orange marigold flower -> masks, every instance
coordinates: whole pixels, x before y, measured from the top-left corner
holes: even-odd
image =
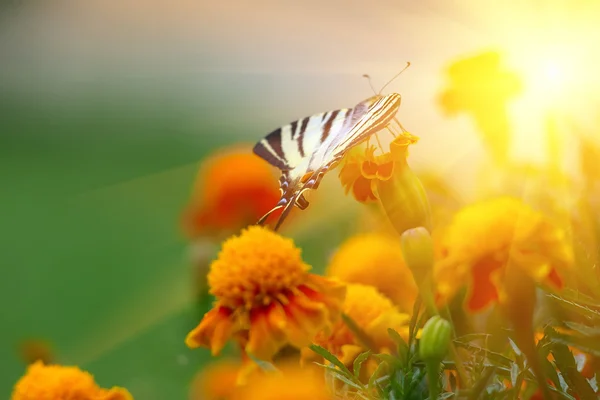
[[[408,323],[410,319],[410,315],[399,312],[390,299],[384,296],[375,287],[359,284],[348,284],[346,297],[343,312],[354,321],[368,337],[375,351],[381,353],[389,352],[395,346],[386,329],[391,328],[396,330],[405,338],[408,333]],[[339,358],[345,365],[351,365],[356,357],[367,349],[364,344],[346,324],[340,320],[335,324],[330,332],[322,332],[316,336],[314,342],[323,347]],[[309,353],[304,353],[305,358],[310,358]]]
[[[441,298],[446,299],[453,295],[464,282],[470,282],[470,291],[467,301],[468,308],[472,311],[479,311],[494,302],[499,301],[504,293],[503,286],[508,264],[513,266],[534,281],[555,289],[562,288],[562,280],[558,271],[570,268],[574,262],[571,248],[567,242],[565,233],[542,214],[535,211],[518,199],[503,197],[479,203],[463,209],[455,216],[451,224],[445,231],[440,244],[440,260],[436,263],[435,272],[438,291]]]
[[[358,283],[373,286],[390,299],[404,311],[412,311],[418,290],[410,270],[405,263],[400,245],[400,240],[387,235],[374,233],[355,235],[343,243],[332,258],[327,270],[327,275],[337,277],[348,283]]]
[[[73,366],[46,365],[39,361],[32,364],[28,367],[27,372],[15,385],[12,395],[11,400],[132,400],[132,396],[126,389],[115,387],[108,389],[102,389],[96,384],[92,375]]]
[[[278,180],[274,170],[270,165],[247,149],[243,147],[237,147],[224,152],[220,152],[203,163],[198,174],[191,198],[182,218],[183,229],[189,237],[194,237],[207,232],[232,232],[254,223],[275,205],[280,197]]]
[[[322,376],[322,372],[311,368],[300,368],[298,365],[282,368],[281,373],[271,373],[258,376],[246,385],[242,387],[237,388],[231,399],[234,400],[334,400],[335,398],[328,389]]]
[[[308,273],[310,267],[302,261],[300,249],[296,247],[291,239],[284,238],[264,227],[253,226],[242,231],[240,236],[230,238],[225,242],[217,259],[212,263],[208,278],[210,292],[217,300],[213,309],[206,313],[199,325],[187,335],[186,343],[190,348],[205,346],[211,348],[213,354],[218,354],[229,338],[235,335],[243,345],[246,352],[262,359],[269,359],[284,346],[304,347],[310,343],[316,333],[329,327],[339,318],[345,294],[345,287],[339,282]]]
[[[205,369],[196,374],[190,388],[190,400],[226,400],[230,399],[235,390],[239,373],[242,366],[240,362],[232,360],[221,360],[210,365]]]
[[[408,147],[418,141],[417,137],[404,131],[393,139],[389,146],[389,150],[375,157],[376,148],[368,145],[362,155],[358,150],[349,155],[347,160],[340,170],[340,179],[347,192],[352,191],[355,198],[359,201],[365,203],[374,200],[378,200],[390,222],[399,234],[408,229],[420,226],[430,228],[431,222],[431,214],[427,196],[419,180],[409,167],[407,161]]]
[[[356,200],[360,202],[365,203],[376,201],[378,197],[377,194],[376,181],[388,181],[393,175],[395,168],[401,168],[406,161],[408,145],[418,142],[417,137],[405,132],[394,139],[390,145],[390,150],[379,155],[375,155],[377,147],[368,145],[366,149],[358,148],[349,153],[339,173],[339,178],[347,194],[351,191]]]

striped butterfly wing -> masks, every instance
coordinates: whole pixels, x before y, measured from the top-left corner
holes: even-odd
[[[394,117],[400,105],[400,94],[392,94],[385,96],[375,96],[360,103],[352,109],[342,109],[314,115],[299,121],[295,121],[272,132],[254,147],[255,153],[282,171],[280,182],[282,197],[276,206],[258,222],[262,224],[272,212],[280,208],[285,208],[275,228],[276,231],[295,204],[303,210],[309,204],[303,196],[303,191],[317,187],[324,174],[342,158],[348,150],[364,141],[371,135],[384,128]]]
[[[340,109],[317,114],[292,122],[273,131],[254,146],[254,153],[279,169],[292,180],[302,178],[308,171],[309,162],[317,150],[330,136],[334,136],[341,127],[351,109]]]
[[[365,141],[372,135],[384,129],[393,119],[397,113],[401,103],[401,98],[400,94],[394,93],[384,96],[375,96],[360,103],[354,108],[366,110],[359,117],[357,121],[353,122],[351,128],[328,149],[328,154],[331,159],[339,159],[345,155],[347,151]]]
[[[278,128],[256,144],[253,150],[255,154],[281,170],[282,174],[280,180],[281,199],[273,209],[257,222],[261,225],[271,213],[279,209],[294,205],[304,210],[308,205],[308,201],[301,194],[297,195],[303,184],[303,179],[310,176],[312,172],[309,167],[319,150],[327,147],[333,138],[338,137],[340,132],[347,125],[346,121],[352,114],[352,109],[339,109],[313,115]]]

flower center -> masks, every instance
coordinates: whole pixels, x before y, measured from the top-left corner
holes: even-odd
[[[226,307],[233,308],[244,307],[248,308],[267,305],[275,300],[284,301],[288,294],[293,291],[305,281],[310,266],[304,263],[301,258],[301,251],[296,247],[291,239],[284,238],[266,228],[253,226],[241,232],[240,236],[230,238],[225,242],[217,259],[212,263],[208,278],[211,293]]]

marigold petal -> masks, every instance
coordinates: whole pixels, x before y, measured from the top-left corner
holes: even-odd
[[[285,315],[281,315],[282,311],[281,306],[274,303],[262,309],[256,309],[251,312],[250,321],[249,339],[245,349],[248,353],[260,359],[268,360],[287,343],[287,335],[285,331]]]
[[[377,179],[382,180],[387,180],[391,178],[393,174],[395,162],[390,160],[381,164],[377,167],[376,176]]]
[[[492,273],[502,266],[489,260],[487,260],[477,264],[473,269],[471,291],[468,296],[467,305],[468,309],[473,312],[482,310],[493,302],[498,300],[498,291],[491,277]]]
[[[365,203],[378,200],[373,190],[372,180],[366,178],[361,176],[355,180],[352,186],[352,193],[355,199],[361,203]]]
[[[217,307],[206,313],[200,324],[189,333],[186,338],[186,345],[191,348],[196,348],[201,346],[210,347],[213,355],[217,355],[222,349],[227,341],[231,336],[234,329],[234,323],[232,317],[233,312],[229,309],[224,307]]]

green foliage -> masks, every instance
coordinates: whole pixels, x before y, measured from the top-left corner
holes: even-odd
[[[455,355],[446,357],[440,365],[438,374],[430,369],[430,375],[437,375],[439,392],[437,399],[490,400],[523,400],[539,398],[540,388],[531,367],[531,362],[517,345],[510,331],[493,334],[471,333],[453,339],[453,344],[459,351]],[[558,399],[568,400],[597,398],[599,370],[598,362],[586,366],[587,373],[583,373],[583,362],[600,355],[600,304],[587,296],[568,291],[565,297],[550,295],[552,300],[562,305],[570,318],[561,322],[549,321],[537,341],[538,360],[547,383],[546,389]],[[350,368],[322,347],[312,346],[313,350],[328,362],[322,365],[338,384],[336,394],[339,399],[396,400],[428,399],[430,391],[428,386],[427,365],[419,356],[420,339],[416,337],[424,319],[417,304],[409,328],[409,334],[406,341],[396,330],[388,329],[389,336],[395,345],[388,354],[378,354],[371,349],[359,355]],[[364,376],[367,361],[376,361],[377,366],[368,378]],[[465,382],[461,381],[458,374],[459,364],[466,373]],[[503,337],[504,347],[491,349],[490,343],[498,343]]]

